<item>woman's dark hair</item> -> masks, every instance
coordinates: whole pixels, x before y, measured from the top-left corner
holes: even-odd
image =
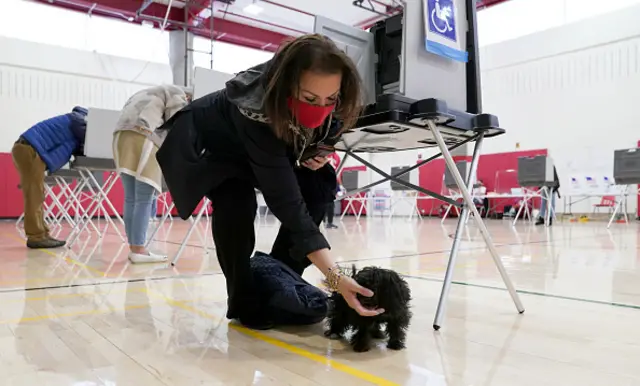
[[[265,82],[264,111],[268,118],[277,137],[289,143],[293,143],[295,135],[289,127],[292,117],[287,104],[288,97],[297,95],[300,81],[303,72],[308,71],[324,74],[341,74],[342,78],[338,101],[334,113],[336,117],[342,121],[341,133],[354,127],[360,114],[362,101],[361,93],[362,86],[360,77],[353,61],[328,38],[318,34],[308,34],[284,43],[275,55],[273,60],[266,72]]]

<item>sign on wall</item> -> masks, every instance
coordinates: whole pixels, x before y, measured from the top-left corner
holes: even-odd
[[[425,47],[427,51],[447,58],[462,62],[468,62],[468,54],[462,44],[460,37],[464,32],[464,27],[466,26],[464,1],[460,0],[424,0],[423,6],[425,25]]]

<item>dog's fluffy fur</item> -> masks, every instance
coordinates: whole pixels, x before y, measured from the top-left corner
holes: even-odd
[[[358,294],[358,298],[364,307],[371,309],[383,308],[385,312],[381,315],[370,317],[361,316],[349,306],[341,295],[336,292],[330,296],[330,309],[328,317],[328,329],[324,335],[333,339],[339,339],[349,330],[355,330],[350,342],[355,352],[364,352],[370,350],[372,339],[383,339],[388,337],[387,348],[394,350],[402,350],[405,346],[406,332],[409,326],[412,315],[409,308],[411,297],[410,290],[407,282],[394,271],[376,267],[366,267],[358,271],[354,264],[351,275],[360,285],[373,291],[375,296],[368,298]],[[386,323],[386,332],[380,328]]]

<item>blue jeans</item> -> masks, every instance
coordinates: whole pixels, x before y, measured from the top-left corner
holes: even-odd
[[[157,207],[156,190],[152,186],[138,180],[134,177],[126,174],[120,174],[124,190],[124,214],[125,230],[129,244],[133,246],[144,246],[146,243],[147,230],[151,218],[152,208]]]
[[[551,217],[552,218],[555,211],[556,194],[552,191],[552,188],[546,188],[542,191],[541,206],[539,216],[541,218],[545,218],[546,214],[547,207],[547,203],[546,199],[550,193],[551,195],[551,206],[552,210]]]

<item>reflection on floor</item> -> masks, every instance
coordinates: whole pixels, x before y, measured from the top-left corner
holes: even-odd
[[[431,328],[456,220],[440,225],[439,220],[375,219],[356,221],[346,218],[340,229],[325,231],[339,259],[363,265],[388,266],[407,276],[413,291],[414,318],[405,351],[391,352],[381,347],[364,354],[354,354],[345,344],[324,339],[321,325],[304,328],[256,332],[234,325],[223,318],[225,310],[224,278],[220,275],[214,249],[204,250],[201,246],[206,230],[195,233],[175,269],[166,265],[131,266],[121,241],[111,232],[102,241],[85,236],[69,251],[28,251],[13,223],[0,222],[2,265],[0,272],[0,373],[3,377],[2,385],[341,385],[478,385],[489,386],[560,385],[640,385],[640,263],[637,224],[615,224],[609,232],[602,223],[556,224],[549,229],[489,220],[488,227],[528,311],[518,316],[476,228],[471,225],[463,240],[443,328],[437,333]],[[187,223],[175,220],[160,231],[154,248],[174,254],[187,230]],[[274,219],[258,220],[258,249],[268,250],[278,228]],[[313,283],[319,283],[319,274],[312,268],[305,274]]]

